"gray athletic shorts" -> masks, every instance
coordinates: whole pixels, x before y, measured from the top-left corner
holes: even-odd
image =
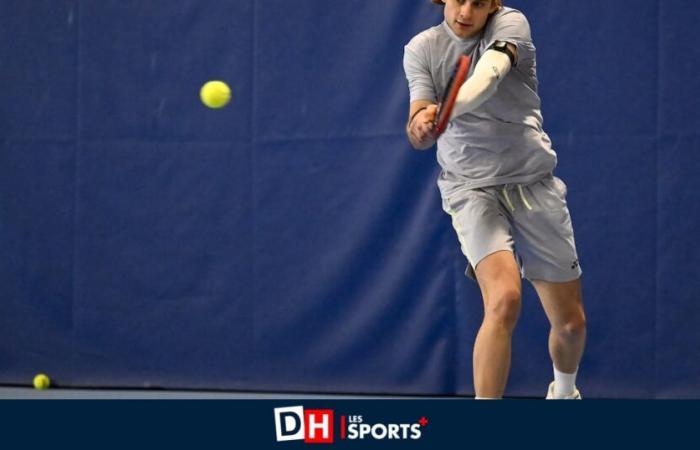
[[[448,199],[443,199],[443,208],[450,214],[464,254],[468,261],[467,275],[475,279],[474,270],[482,259],[498,251],[513,251],[520,266],[522,277],[531,280],[541,280],[551,282],[565,282],[578,279],[582,274],[577,255],[572,224],[566,201],[567,188],[563,181],[556,177],[550,176],[529,185],[504,185],[463,191]]]

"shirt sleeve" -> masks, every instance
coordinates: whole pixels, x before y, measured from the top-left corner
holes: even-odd
[[[490,48],[496,41],[504,41],[512,44],[517,47],[517,54],[516,66],[534,61],[535,57],[535,49],[532,40],[530,27],[526,17],[519,11],[510,9],[499,13],[493,17],[484,35],[485,47]]]
[[[404,49],[404,58],[403,63],[410,94],[410,101],[424,100],[435,101],[437,97],[435,88],[430,70],[429,60],[425,46],[427,45],[427,41],[414,38]]]

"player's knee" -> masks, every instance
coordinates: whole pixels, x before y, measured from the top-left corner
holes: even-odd
[[[521,306],[521,294],[516,288],[509,290],[503,290],[488,299],[488,306],[485,312],[485,319],[496,323],[501,326],[510,329],[514,328],[520,314]]]
[[[586,332],[586,322],[584,314],[579,314],[569,319],[561,325],[555,328],[555,332],[563,339],[568,340],[578,340],[585,336]]]

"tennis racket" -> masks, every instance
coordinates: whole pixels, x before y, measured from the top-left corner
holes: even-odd
[[[449,123],[452,112],[454,108],[459,90],[466,80],[469,70],[471,62],[471,58],[467,55],[461,55],[456,64],[452,77],[448,83],[443,95],[439,101],[437,113],[434,125],[434,134],[435,138],[439,137],[446,130]]]

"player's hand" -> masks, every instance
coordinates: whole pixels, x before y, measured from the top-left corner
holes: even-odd
[[[437,105],[431,105],[419,112],[412,121],[409,128],[409,134],[413,143],[416,148],[423,149],[430,147],[434,144],[435,138],[433,133],[434,129],[434,124],[437,114]]]

